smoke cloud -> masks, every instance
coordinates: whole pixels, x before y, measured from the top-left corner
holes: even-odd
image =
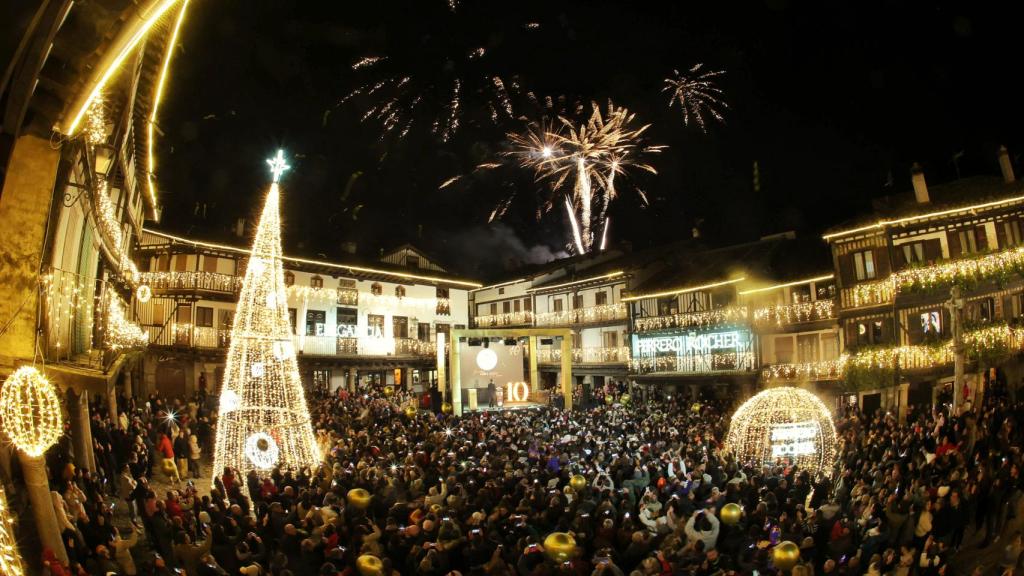
[[[511,272],[524,266],[543,264],[569,256],[565,251],[554,250],[549,246],[542,244],[527,246],[511,227],[501,222],[496,222],[483,226],[477,226],[457,235],[448,242],[451,251],[464,263],[472,263],[476,268],[475,273],[488,277],[498,276],[505,272]]]

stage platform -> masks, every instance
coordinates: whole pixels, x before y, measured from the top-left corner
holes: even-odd
[[[476,410],[470,410],[467,405],[463,405],[463,415],[470,414],[474,412],[488,412],[514,410],[520,410],[543,407],[545,404],[534,402],[524,402],[522,403],[517,403],[507,404],[503,406],[498,406],[490,407],[486,405],[478,405]]]

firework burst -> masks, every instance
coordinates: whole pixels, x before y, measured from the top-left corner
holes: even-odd
[[[592,103],[590,116],[582,121],[574,121],[561,115],[556,123],[545,120],[530,123],[523,132],[509,134],[510,149],[503,155],[514,160],[517,165],[533,172],[537,181],[547,181],[549,191],[538,209],[538,217],[564,204],[572,233],[572,245],[579,254],[590,252],[595,242],[595,230],[601,230],[600,246],[605,246],[607,230],[607,207],[617,197],[616,176],[626,174],[631,167],[656,174],[654,167],[641,160],[646,155],[659,152],[665,147],[646,144],[644,135],[649,125],[635,126],[635,114],[610,102],[603,111],[596,103]],[[492,220],[507,212],[509,199],[504,199],[491,215]],[[570,192],[563,191],[569,181],[573,184]],[[639,192],[642,201],[646,205],[646,196]]]
[[[678,103],[682,111],[684,122],[688,127],[693,121],[702,131],[707,132],[705,116],[707,116],[719,122],[724,122],[722,111],[730,108],[723,98],[723,92],[716,84],[717,79],[726,73],[722,71],[707,71],[703,69],[703,63],[698,63],[685,73],[674,70],[674,76],[664,80],[665,85],[662,92],[670,92],[669,106]]]
[[[469,6],[463,6],[456,0],[448,0],[443,10],[434,10],[432,4],[423,4],[424,13],[406,17],[405,24],[423,22],[432,26],[443,21],[445,30],[410,28],[378,53],[361,56],[350,68],[362,80],[358,86],[339,100],[337,106],[348,104],[363,106],[360,120],[380,125],[382,138],[391,137],[401,140],[419,125],[442,142],[449,142],[466,124],[497,125],[516,119],[515,103],[526,97],[516,76],[507,74],[505,69],[521,59],[518,53],[526,38],[540,27],[534,22],[527,26],[513,17],[499,25],[499,30],[480,27],[478,19]],[[408,38],[418,38],[420,42],[410,42]]]

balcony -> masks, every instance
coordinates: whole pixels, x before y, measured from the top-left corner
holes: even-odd
[[[225,294],[236,294],[241,290],[242,278],[238,276],[212,272],[141,272],[139,283],[149,285],[154,292],[178,291],[183,292],[203,291]]]
[[[491,315],[478,315],[473,319],[477,328],[524,326],[532,325],[534,320],[534,314],[530,311],[514,312]]]
[[[840,299],[842,307],[846,309],[876,306],[891,304],[895,296],[895,288],[890,278],[882,281],[858,284],[851,287],[840,289]]]
[[[630,359],[630,347],[585,347],[572,349],[572,361],[573,365],[596,364],[626,364]],[[545,348],[537,350],[538,364],[560,364],[562,356],[560,348]]]
[[[673,328],[705,328],[718,325],[745,322],[748,317],[748,309],[744,306],[730,306],[711,310],[635,318],[634,323],[635,332],[645,332]]]
[[[563,326],[589,324],[598,324],[617,321],[625,321],[628,316],[627,306],[623,303],[613,304],[579,308],[571,310],[537,313],[535,319],[535,326]]]
[[[787,305],[775,305],[755,309],[753,313],[753,321],[755,325],[773,325],[780,327],[791,324],[834,319],[834,302],[830,300],[819,300],[812,302],[806,302]]]
[[[841,379],[846,361],[846,355],[839,359],[805,363],[781,363],[763,367],[762,374],[765,381],[812,381],[835,380]]]
[[[704,375],[719,372],[731,372],[748,371],[755,368],[755,360],[753,352],[739,352],[735,353],[709,354],[633,358],[629,363],[630,372],[636,374],[683,374]]]

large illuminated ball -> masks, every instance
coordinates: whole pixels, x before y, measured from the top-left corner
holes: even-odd
[[[821,472],[830,476],[837,456],[837,436],[830,411],[818,397],[805,390],[792,387],[778,387],[764,390],[746,401],[733,415],[726,441],[727,447],[734,452],[741,464],[752,463],[756,465],[793,464],[812,473]]]
[[[10,375],[4,383],[0,398],[0,418],[2,418],[4,430],[14,445],[31,457],[39,457],[61,437],[63,428],[60,399],[54,386],[35,367],[23,366]]]

